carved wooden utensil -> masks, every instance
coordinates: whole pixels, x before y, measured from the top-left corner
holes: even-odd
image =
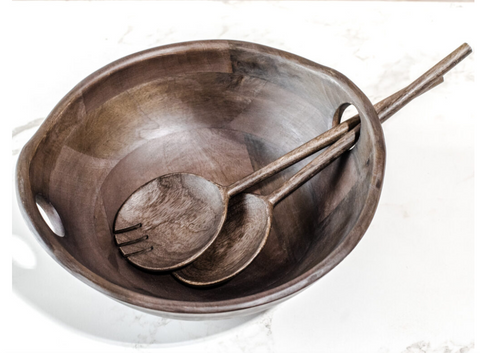
[[[247,193],[241,194],[232,199],[228,208],[228,214],[224,225],[216,240],[211,245],[199,258],[189,265],[175,272],[174,276],[185,283],[196,286],[205,286],[217,284],[229,279],[237,274],[249,265],[262,249],[270,233],[273,211],[275,205],[315,175],[339,156],[353,146],[359,134],[360,128],[358,116],[351,119],[356,126],[308,164],[278,189],[266,196]],[[379,118],[382,123],[402,107],[419,95],[443,82],[443,75],[469,54],[472,49],[465,43],[416,80],[410,85],[375,105]]]
[[[193,261],[205,251],[219,234],[226,217],[229,198],[260,182],[336,141],[359,123],[359,116],[338,125],[288,153],[273,162],[228,186],[221,186],[198,175],[187,173],[172,173],[153,179],[136,190],[121,206],[115,218],[113,230],[117,244],[125,257],[134,264],[144,269],[154,271],[163,271],[176,269]]]
[[[224,224],[230,198],[338,140],[361,121],[358,115],[340,124],[340,116],[348,104],[339,108],[334,119],[336,126],[233,184],[225,187],[212,182],[200,176],[189,173],[178,173],[168,174],[152,180],[138,188],[121,206],[115,218],[113,231],[115,235],[116,242],[124,256],[135,265],[146,270],[157,271],[173,270],[192,262],[206,250],[218,235]],[[375,108],[378,114],[393,113],[392,106],[406,94],[402,90],[376,104]],[[442,76],[435,81],[418,95],[442,82]],[[403,100],[395,111],[410,101]]]
[[[288,153],[273,162],[228,186],[221,186],[192,173],[174,173],[165,175],[152,180],[137,189],[121,206],[115,218],[113,230],[117,244],[125,257],[136,266],[152,271],[160,271],[173,270],[192,262],[205,251],[219,234],[226,217],[229,198],[260,182],[336,141],[359,123],[360,117],[356,116],[340,124],[340,115],[348,104],[338,110],[338,116],[334,118],[336,126]],[[399,92],[375,105],[377,112],[393,104],[403,94]],[[440,82],[433,83],[427,90]]]

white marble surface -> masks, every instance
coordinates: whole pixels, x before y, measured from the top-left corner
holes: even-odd
[[[7,352],[128,352],[160,350],[164,352],[273,352],[465,353],[474,350],[474,121],[477,114],[474,91],[474,53],[444,78],[444,83],[410,104],[384,125],[387,148],[387,169],[381,200],[373,222],[359,245],[338,267],[304,292],[263,314],[235,320],[195,322],[176,321],[143,314],[118,303],[88,287],[66,272],[39,247],[20,215],[12,187],[12,236],[8,241],[12,258],[7,258],[5,265],[12,278],[12,292],[8,289],[3,321],[8,323]],[[13,122],[12,168],[15,164],[20,149],[53,107],[76,83],[98,68],[125,55],[154,46],[195,39],[235,39],[256,42],[289,51],[338,70],[354,81],[375,102],[409,83],[463,42],[478,43],[473,31],[478,14],[471,3],[358,2],[225,2],[164,2],[10,3],[8,7],[10,47],[6,60],[8,96],[5,117]],[[7,181],[13,185],[13,168]]]

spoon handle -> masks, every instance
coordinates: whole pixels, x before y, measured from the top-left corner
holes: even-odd
[[[360,128],[360,124],[357,124],[353,129],[342,137],[325,151],[314,159],[288,180],[279,188],[269,194],[266,198],[273,206],[298,188],[346,151],[352,147],[353,147],[359,134]]]
[[[281,171],[327,146],[332,144],[358,124],[360,120],[358,116],[350,119],[328,130],[304,144],[265,166],[232,184],[227,188],[227,192],[230,197],[235,195]]]
[[[468,44],[464,43],[449,55],[442,60],[412,83],[403,89],[376,104],[375,108],[382,123],[413,99],[444,81],[442,76],[472,52],[472,50]],[[360,131],[360,124],[357,124],[324,152],[318,156],[287,181],[279,188],[265,198],[274,205],[287,196],[303,184],[347,150],[354,146],[355,142],[359,135]],[[351,119],[358,119],[358,115],[353,118]]]
[[[443,75],[449,71],[472,52],[472,48],[466,43],[464,43],[417,79],[408,86],[375,105],[375,108],[379,116],[381,123],[385,121],[413,99],[434,87],[443,81]]]
[[[227,192],[230,197],[239,193],[281,171],[327,146],[331,145],[360,122],[358,115],[327,131],[269,164],[241,179],[227,187]],[[465,43],[411,84],[403,89],[386,98],[378,103],[374,106],[379,116],[381,122],[383,122],[413,99],[424,93],[442,82],[443,82],[443,75],[453,67],[471,52],[471,48]]]
[[[269,164],[263,167],[232,184],[227,189],[227,194],[231,197],[243,191],[259,182],[264,180],[322,149],[332,144],[354,127],[358,125],[360,121],[358,114],[328,130]],[[402,96],[397,92],[374,105],[377,113],[383,111],[387,112],[389,105]],[[422,94],[439,84],[443,82],[443,78],[439,77],[432,85],[428,86],[422,91],[417,94]],[[410,97],[410,99],[403,104],[406,104],[415,97]]]

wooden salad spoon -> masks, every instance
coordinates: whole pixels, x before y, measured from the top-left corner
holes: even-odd
[[[113,228],[116,242],[124,256],[132,263],[141,268],[152,271],[164,271],[176,269],[193,261],[210,246],[220,231],[225,220],[228,207],[228,201],[231,197],[320,150],[336,141],[358,123],[359,117],[344,122],[327,131],[262,168],[228,186],[219,185],[198,175],[187,173],[173,173],[161,176],[146,183],[133,192],[120,208],[115,217]]]
[[[228,208],[228,214],[224,225],[219,235],[209,248],[191,264],[173,273],[175,277],[185,283],[196,286],[207,286],[217,284],[230,279],[248,266],[262,249],[270,233],[274,206],[320,171],[343,153],[353,147],[360,132],[359,122],[355,127],[299,171],[279,188],[270,194],[265,196],[248,193],[238,195],[232,199]],[[466,43],[465,43],[407,87],[375,105],[379,118],[382,123],[410,101],[443,81],[443,75],[464,58],[471,53],[471,49]],[[354,120],[358,123],[358,115]]]
[[[132,263],[141,268],[152,271],[164,271],[176,269],[193,261],[210,246],[220,231],[225,220],[228,207],[228,200],[235,195],[279,172],[336,141],[358,123],[358,118],[343,122],[253,173],[228,186],[219,185],[198,175],[187,173],[172,173],[151,180],[134,191],[122,205],[115,217],[113,231],[117,245],[124,256]]]

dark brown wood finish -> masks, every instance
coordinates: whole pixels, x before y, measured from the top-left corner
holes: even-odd
[[[202,318],[225,317],[261,311],[292,296],[320,278],[338,264],[357,244],[367,229],[377,206],[384,174],[385,150],[381,127],[373,105],[354,84],[340,73],[289,53],[256,44],[234,41],[199,41],[159,47],[123,58],[101,69],[85,79],[63,98],[22,151],[17,166],[17,188],[22,211],[35,234],[53,258],[78,278],[111,297],[144,311],[179,318]],[[115,214],[128,197],[141,186],[158,176],[181,172],[195,174],[222,186],[234,183],[330,128],[336,111],[346,103],[356,106],[361,119],[360,136],[355,148],[340,157],[276,207],[272,217],[272,230],[261,252],[245,270],[221,286],[205,289],[186,286],[168,274],[147,272],[129,264],[119,251],[112,234]],[[310,157],[247,190],[267,196],[314,157]],[[44,221],[36,204],[37,194],[57,211],[66,236],[58,237]]]
[[[207,250],[191,264],[174,273],[175,277],[188,284],[198,286],[209,286],[223,282],[231,278],[247,267],[262,249],[270,233],[272,216],[275,205],[302,185],[341,155],[354,146],[359,134],[359,115],[349,119],[353,128],[327,149],[276,190],[265,196],[250,194],[243,194],[234,201],[227,214],[225,224],[217,238]],[[463,45],[438,63],[410,85],[375,105],[379,119],[382,123],[417,96],[436,86],[443,81],[443,75],[471,52],[470,47]],[[344,111],[340,107],[338,119]]]
[[[331,144],[345,134],[360,121],[358,116],[330,129],[274,161],[234,183],[226,187],[209,181],[198,175],[186,173],[174,173],[159,177],[148,182],[132,193],[120,208],[115,218],[113,229],[116,241],[122,253],[132,264],[150,271],[164,271],[176,269],[191,263],[209,247],[221,231],[226,216],[229,198],[283,170],[310,155]]]
[[[276,190],[265,196],[243,193],[233,198],[231,207],[229,207],[225,223],[218,237],[206,251],[196,260],[191,264],[173,273],[175,277],[185,283],[196,286],[209,286],[223,282],[231,278],[247,267],[255,258],[263,248],[270,233],[274,206],[281,200],[315,175],[354,145],[360,129],[358,125],[351,132],[347,134],[308,164]]]
[[[119,209],[113,227],[116,242],[122,253],[132,264],[150,271],[166,271],[183,267],[198,258],[212,243],[220,233],[226,218],[229,199],[237,194],[327,146],[337,140],[360,122],[358,115],[339,125],[339,117],[348,103],[338,108],[334,118],[335,126],[306,143],[227,187],[211,182],[195,174],[175,173],[157,178],[143,185],[132,194]],[[376,105],[377,113],[380,112],[380,119],[386,119],[416,96],[410,93],[420,94],[441,82],[442,76],[446,71],[441,69],[448,66],[444,62],[453,62],[449,57],[434,67],[432,78],[427,73],[409,86]]]

